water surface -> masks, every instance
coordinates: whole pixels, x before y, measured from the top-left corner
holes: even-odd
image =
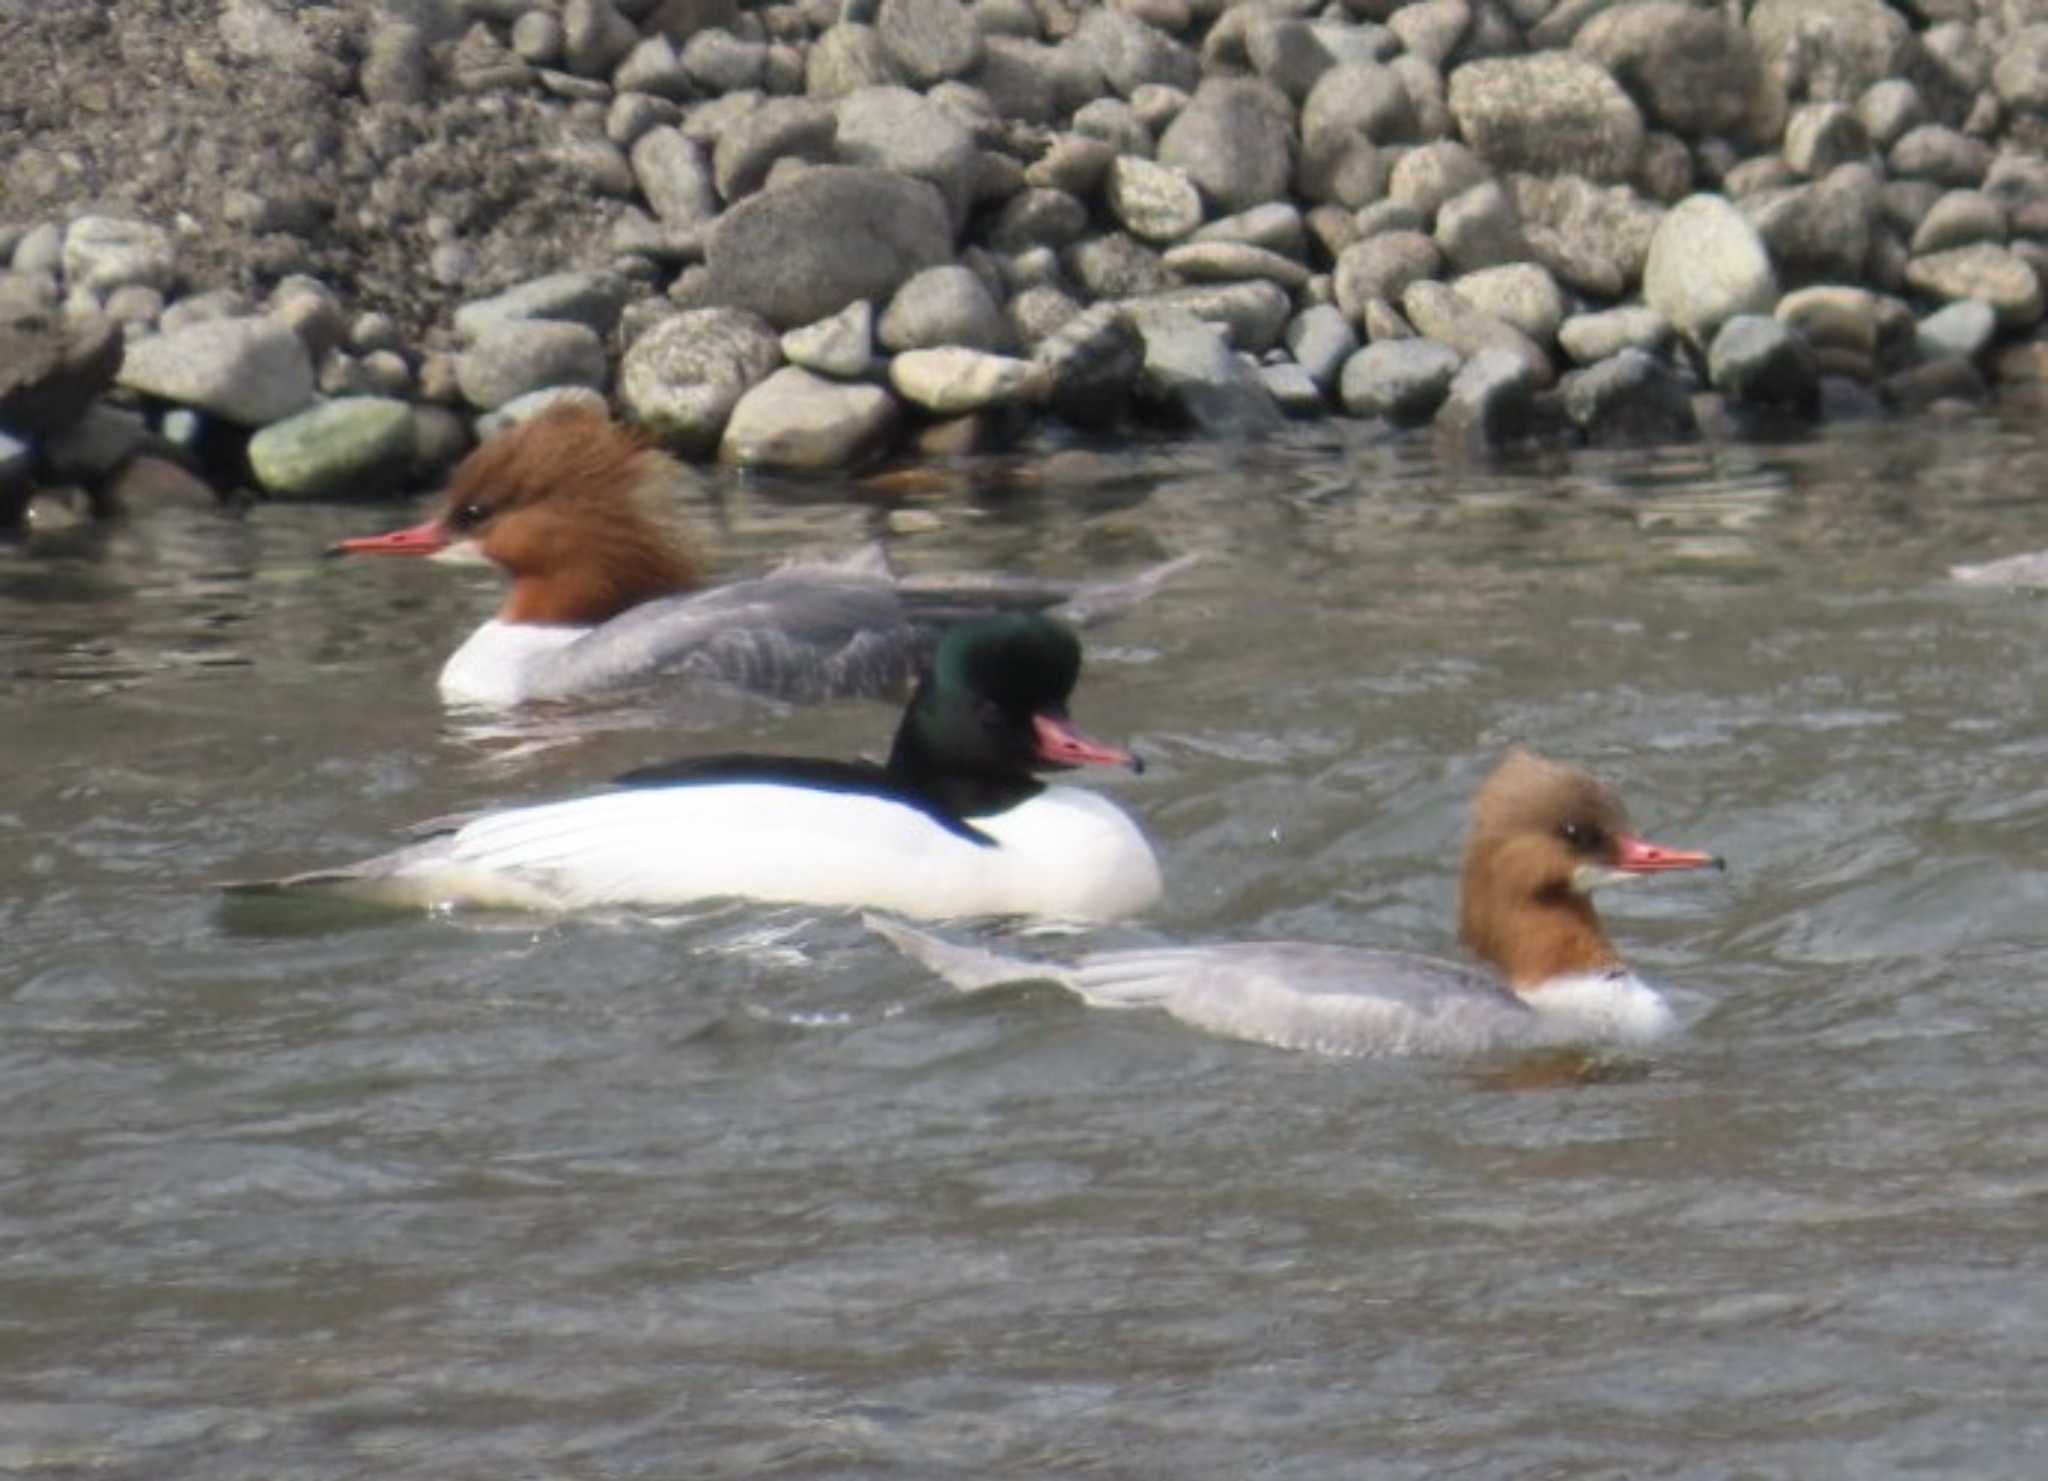
[[[322,563],[319,548],[409,511],[268,506],[243,517],[178,512],[0,552],[0,828],[0,1472],[236,1477],[2037,1475],[2048,1434],[2048,1291],[2036,1275],[2048,1180],[2042,996],[2048,937],[2042,602],[1943,584],[1946,564],[2048,545],[2042,437],[1993,418],[1858,429],[1811,443],[1558,458],[1487,470],[1325,426],[1252,451],[1186,443],[1056,450],[966,468],[908,495],[940,528],[890,542],[903,567],[1105,575],[1191,548],[1212,557],[1137,615],[1093,636],[1075,717],[1154,763],[1143,778],[1092,777],[1144,820],[1165,859],[1169,897],[1143,921],[1088,936],[1009,932],[1021,950],[1275,935],[1446,951],[1464,799],[1510,743],[1581,761],[1621,786],[1650,837],[1728,854],[1726,880],[1663,879],[1605,907],[1636,967],[1672,990],[1687,1032],[1651,1054],[1582,1065],[1327,1061],[1209,1038],[1159,1017],[1086,1012],[1044,985],[958,999],[837,913],[739,908],[562,921],[223,912],[209,884],[377,852],[405,823],[494,800],[550,795],[692,749],[882,750],[893,716],[872,703],[796,711],[720,695],[550,713],[509,727],[442,713],[431,688],[441,658],[494,603],[487,578],[408,563]],[[690,503],[728,570],[885,534],[886,502],[860,489],[711,482]]]

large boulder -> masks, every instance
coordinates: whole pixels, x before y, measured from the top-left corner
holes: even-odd
[[[1643,300],[1698,349],[1704,351],[1721,325],[1739,314],[1769,314],[1777,301],[1778,287],[1769,254],[1756,228],[1726,199],[1712,195],[1694,195],[1672,209],[1656,229],[1644,269]]]
[[[1645,129],[1640,111],[1607,70],[1589,58],[1565,52],[1550,52],[1521,57],[1487,59],[1467,64],[1450,74],[1448,104],[1461,136],[1497,170],[1579,175],[1602,182],[1623,182],[1633,177],[1644,146]]]
[[[1651,125],[1691,139],[1715,136],[1759,142],[1775,138],[1784,121],[1784,101],[1748,32],[1725,15],[1677,0],[1645,0],[1613,7],[1589,19],[1573,38],[1572,49],[1602,64],[1639,104]]]
[[[706,240],[707,292],[712,301],[753,311],[779,329],[791,328],[828,317],[858,299],[886,301],[914,272],[952,260],[952,226],[945,202],[934,185],[886,170],[826,165],[813,168],[746,200],[722,214]]]
[[[1180,169],[1214,201],[1231,212],[1277,200],[1285,194],[1293,170],[1292,113],[1285,95],[1266,83],[1243,78],[1213,78],[1205,82],[1161,137],[1156,158],[1161,164]]]

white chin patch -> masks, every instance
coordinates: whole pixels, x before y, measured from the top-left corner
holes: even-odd
[[[488,565],[489,561],[474,540],[465,539],[454,542],[433,553],[429,558],[433,562],[455,565]]]
[[[1583,864],[1575,868],[1572,877],[1572,888],[1579,893],[1589,895],[1597,889],[1608,886],[1636,882],[1642,875],[1603,865]]]

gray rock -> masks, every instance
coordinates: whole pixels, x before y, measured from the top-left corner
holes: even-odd
[[[488,411],[530,391],[561,385],[579,385],[602,389],[607,383],[609,368],[603,340],[584,324],[544,320],[510,320],[480,333],[457,358],[456,373],[461,393],[471,406]]]
[[[10,265],[14,272],[25,274],[55,273],[62,270],[66,231],[55,224],[46,222],[33,227],[25,232],[13,249]]]
[[[1040,188],[1024,191],[1008,199],[988,237],[990,247],[997,252],[1014,254],[1038,247],[1057,249],[1072,244],[1086,235],[1091,221],[1084,201],[1062,190]]]
[[[1354,209],[1378,198],[1385,190],[1389,165],[1379,146],[1420,139],[1421,131],[1410,94],[1400,75],[1391,67],[1357,63],[1333,67],[1318,81],[1301,110],[1301,148],[1295,175],[1296,192],[1311,201],[1335,203]]]
[[[1984,180],[1994,158],[1991,146],[1943,124],[1925,124],[1906,131],[1892,146],[1886,161],[1893,176],[1928,180],[1954,188],[1974,188]]]
[[[638,29],[621,14],[611,0],[565,0],[562,9],[563,51],[569,70],[578,76],[594,78],[606,75],[621,61],[639,40]]]
[[[822,471],[861,464],[884,452],[893,439],[900,416],[890,392],[875,385],[827,380],[797,366],[785,366],[749,390],[735,405],[719,445],[719,460],[746,467],[798,471]]]
[[[808,170],[746,199],[719,217],[707,241],[708,290],[718,301],[751,310],[782,329],[823,319],[859,299],[884,300],[916,271],[952,260],[952,226],[942,197],[931,184],[884,170],[823,166]]]
[[[1341,403],[1352,416],[1381,417],[1403,425],[1420,425],[1435,416],[1465,358],[1450,346],[1425,338],[1401,338],[1378,341],[1354,353],[1342,364],[1339,394]]]
[[[1887,150],[1908,130],[1930,120],[1926,106],[1918,88],[1910,81],[1900,78],[1888,78],[1871,85],[1857,102],[1857,111],[1873,147],[1882,151]]]
[[[1188,283],[1212,283],[1262,279],[1293,293],[1305,289],[1311,275],[1306,267],[1291,258],[1242,242],[1188,242],[1168,249],[1162,257],[1166,267]]]
[[[1741,203],[1742,210],[1755,226],[1783,278],[1792,282],[1850,282],[1861,276],[1869,249],[1871,222],[1875,214],[1876,193],[1859,182],[1845,187],[1832,176],[1824,182],[1750,196]]]
[[[640,41],[613,72],[612,83],[621,96],[637,94],[677,103],[687,102],[695,92],[690,77],[670,38],[654,34]],[[545,16],[545,12],[528,13]]]
[[[949,264],[928,268],[913,275],[896,291],[878,323],[878,340],[885,349],[896,352],[950,345],[993,352],[1010,348],[1010,328],[997,302],[978,276],[965,266]]]
[[[2007,236],[2006,210],[1997,199],[1983,191],[1949,191],[1935,202],[1912,235],[1910,249],[1913,255],[1920,256],[1980,243],[2004,244]]]
[[[1875,295],[1861,288],[1844,285],[1822,285],[1799,289],[1781,298],[1772,315],[1794,330],[1820,355],[1848,355],[1873,370],[1879,342],[1879,301]]]
[[[1036,350],[1080,313],[1082,305],[1064,289],[1053,283],[1041,283],[1018,290],[1005,303],[1004,312],[1019,342]]]
[[[650,428],[661,441],[695,458],[716,447],[741,396],[776,370],[782,354],[777,334],[761,317],[741,309],[709,308],[681,312],[644,334],[627,349],[620,366],[619,399],[634,420]]]
[[[140,412],[95,400],[67,426],[52,435],[38,437],[43,468],[55,481],[94,484],[108,477],[148,445],[151,439],[148,422]],[[12,419],[0,414],[0,425],[20,427]]]
[[[2019,29],[2003,39],[1991,77],[1992,85],[2001,104],[2008,109],[2037,114],[2048,112],[2048,24],[2032,24]],[[2048,15],[2038,7],[2032,7],[2031,19],[2039,21]]]
[[[955,416],[1008,405],[1034,405],[1046,399],[1052,384],[1052,372],[1036,361],[954,346],[903,351],[892,358],[889,365],[890,384],[903,399],[934,415]]]
[[[768,48],[764,43],[742,39],[722,30],[702,31],[691,37],[682,50],[679,60],[686,77],[697,87],[716,97],[762,87],[768,67]]]
[[[1780,406],[1809,412],[1818,404],[1819,366],[1813,351],[1800,334],[1774,317],[1745,313],[1727,320],[1715,334],[1706,359],[1709,383],[1733,399],[1753,404]]]
[[[1205,82],[1160,138],[1156,158],[1161,165],[1180,170],[1226,211],[1242,211],[1284,196],[1293,171],[1293,112],[1285,95],[1266,83],[1242,78],[1212,78]]]
[[[413,413],[406,401],[359,395],[331,401],[266,426],[251,436],[247,446],[248,465],[260,487],[281,498],[320,498],[350,492],[385,492],[411,468],[415,454]]]
[[[418,27],[402,22],[386,21],[374,25],[370,31],[365,56],[358,73],[358,85],[365,100],[373,104],[413,105],[426,101],[432,84],[425,33]]]
[[[1300,211],[1290,202],[1281,201],[1253,207],[1239,213],[1210,222],[1199,229],[1192,239],[1198,242],[1230,242],[1256,246],[1298,261],[1305,259],[1307,252],[1306,232]]]
[[[1033,357],[1048,370],[1050,381],[1045,403],[1053,413],[1078,426],[1098,429],[1113,426],[1124,418],[1145,361],[1144,339],[1125,313],[1114,304],[1097,304],[1073,315],[1038,344]]]
[[[805,93],[815,100],[828,102],[865,88],[900,83],[901,77],[871,26],[843,21],[825,31],[810,48],[805,57]]]
[[[1313,26],[1300,19],[1237,7],[1227,11],[1205,40],[1204,54],[1205,70],[1213,76],[1218,69],[1208,51],[1232,17],[1244,17],[1243,34],[1245,60],[1258,77],[1298,104],[1337,60]]]
[[[1492,349],[1515,355],[1525,366],[1525,377],[1531,386],[1541,388],[1550,386],[1556,373],[1543,349],[1514,326],[1470,306],[1445,284],[1429,281],[1411,283],[1400,299],[1402,313],[1420,335],[1449,345],[1469,359]]]
[[[1051,124],[1060,117],[1062,96],[1067,72],[1066,58],[1060,50],[1032,40],[1003,36],[987,36],[979,63],[963,77],[988,98],[998,117],[1036,124]]]
[[[1960,300],[1949,304],[1918,322],[1915,327],[1914,355],[1920,362],[1945,359],[1975,360],[1990,347],[1996,337],[1998,326],[1997,315],[1989,305],[1973,300]]]
[[[1910,236],[1945,193],[1942,187],[1932,181],[1918,180],[1887,180],[1881,189],[1879,203],[1882,221],[1897,231]]]
[[[1420,3],[1398,5],[1385,17],[1390,30],[1398,37],[1406,51],[1440,67],[1447,63],[1473,27],[1473,10],[1469,0],[1420,0]]]
[[[874,367],[874,308],[867,300],[859,300],[826,319],[785,332],[779,340],[783,357],[793,365],[836,379],[856,379],[868,375]]]
[[[712,154],[712,175],[718,197],[729,204],[760,190],[775,163],[786,158],[824,164],[836,158],[837,118],[832,109],[809,99],[779,98],[766,100],[720,132]]]
[[[1972,361],[1949,358],[1924,362],[1888,376],[1880,387],[1883,400],[1894,408],[1908,412],[1922,410],[1943,403],[1968,403],[1986,399],[1989,389],[1982,374]]]
[[[1076,111],[1070,123],[1075,133],[1106,143],[1115,154],[1151,158],[1157,145],[1154,135],[1127,101],[1120,98],[1104,98],[1088,102]]]
[[[569,272],[553,274],[529,281],[491,297],[462,304],[453,316],[457,336],[467,344],[501,323],[525,320],[555,320],[582,324],[601,336],[610,335],[632,290],[626,280],[613,272]]]
[[[1363,239],[1344,250],[1335,264],[1334,283],[1337,304],[1349,320],[1360,323],[1365,303],[1373,299],[1395,301],[1416,281],[1434,278],[1443,266],[1441,251],[1432,239],[1418,232],[1392,231]]]
[[[1085,13],[1071,41],[1116,92],[1128,99],[1145,84],[1162,84],[1191,92],[1200,81],[1199,61],[1192,51],[1123,10],[1089,9]]]
[[[1776,278],[1764,242],[1753,225],[1730,203],[1719,196],[1695,195],[1670,210],[1653,237],[1643,275],[1643,299],[1694,346],[1705,348],[1722,323],[1739,314],[1769,314],[1778,296]]]
[[[1559,327],[1558,341],[1565,354],[1576,364],[1584,367],[1631,350],[1660,355],[1674,337],[1671,325],[1655,310],[1639,304],[1568,317]]]
[[[117,383],[134,392],[206,411],[238,425],[258,428],[309,407],[316,394],[315,364],[305,344],[288,326],[268,316],[205,321],[129,343]]]
[[[633,146],[629,157],[643,193],[663,223],[671,227],[686,227],[709,221],[719,213],[719,202],[711,163],[703,147],[674,128],[657,128],[643,135]]]
[[[1513,263],[1486,268],[1463,275],[1451,282],[1452,291],[1475,309],[1512,325],[1541,346],[1554,342],[1567,310],[1564,297],[1554,278],[1543,267],[1530,263]]]
[[[174,246],[167,232],[147,221],[88,214],[74,219],[65,233],[62,251],[63,276],[68,287],[104,296],[123,286],[140,285],[167,292],[175,282],[177,270]]]
[[[1163,315],[1176,319],[1184,315],[1224,328],[1233,346],[1252,354],[1262,353],[1277,344],[1289,317],[1290,303],[1287,294],[1272,283],[1256,281],[1222,285],[1193,286],[1164,291],[1141,299],[1127,300],[1123,306],[1133,322],[1142,325],[1147,318]]]
[[[1490,349],[1471,355],[1459,369],[1433,422],[1439,438],[1472,453],[1491,450],[1531,436],[1539,424],[1533,393],[1537,388],[1526,362],[1507,350]]]
[[[125,339],[112,320],[91,314],[64,317],[34,304],[11,306],[0,317],[0,425],[37,442],[53,438],[78,421],[115,382],[123,364]]]
[[[1518,215],[1530,254],[1570,288],[1589,295],[1610,299],[1623,297],[1641,280],[1655,233],[1667,214],[1624,187],[1599,187],[1573,176],[1550,180],[1516,175],[1512,180]]]
[[[2024,259],[2005,247],[1986,242],[1913,258],[1906,267],[1906,282],[1914,291],[1945,301],[1973,299],[1988,305],[1995,313],[2002,329],[2012,331],[2029,328],[2042,318],[2043,302],[2040,278]]]
[[[1133,320],[1144,345],[1144,359],[1136,393],[1146,404],[1212,435],[1243,438],[1264,436],[1281,428],[1285,419],[1256,371],[1231,349],[1221,330],[1187,313],[1153,311]]]
[[[1291,320],[1284,333],[1284,342],[1296,361],[1318,386],[1328,388],[1334,385],[1344,365],[1359,347],[1359,337],[1343,312],[1332,304],[1318,304],[1305,309]]]
[[[1759,0],[1749,14],[1748,31],[1766,65],[1781,79],[1789,96],[1852,103],[1875,82],[1906,73],[1912,38],[1906,20],[1880,0]]]
[[[971,72],[983,58],[982,36],[967,8],[956,0],[881,0],[874,24],[883,48],[901,74],[916,86],[923,87]]]
[[[902,87],[871,87],[847,95],[836,103],[839,156],[848,164],[878,168],[932,184],[946,204],[952,232],[958,232],[972,206],[978,154],[971,134],[944,107]]]
[[[523,424],[549,411],[566,407],[574,407],[599,415],[610,416],[610,404],[602,392],[585,386],[554,386],[523,394],[474,419],[476,441],[484,441],[511,427]],[[447,435],[445,427],[435,429],[429,434],[439,441]],[[444,451],[437,450],[429,455],[435,459],[444,456]]]
[[[1300,366],[1290,360],[1258,365],[1255,372],[1276,406],[1285,416],[1300,418],[1318,416],[1328,409],[1324,389]]]
[[[1571,173],[1601,182],[1626,182],[1634,176],[1644,140],[1644,123],[1633,102],[1608,73],[1594,61],[1568,52],[1475,61],[1450,74],[1447,101],[1461,136],[1495,169],[1543,174]]]
[[[1718,136],[1753,142],[1775,139],[1783,125],[1783,97],[1765,71],[1756,48],[1740,24],[1715,9],[1668,0],[1653,0],[1649,3],[1620,4],[1590,18],[1569,41],[1572,49],[1604,66],[1641,107],[1649,122],[1687,138]]]
[[[1131,156],[1121,156],[1110,166],[1105,196],[1113,216],[1137,239],[1159,244],[1177,241],[1193,232],[1203,221],[1203,206],[1198,188],[1183,172],[1152,161]]]
[[[565,38],[560,16],[553,12],[535,10],[523,13],[513,22],[510,33],[510,50],[522,61],[536,67],[552,67],[563,61]]]
[[[1331,252],[1333,257],[1353,242],[1374,236],[1397,231],[1413,232],[1427,236],[1429,224],[1423,213],[1407,204],[1388,199],[1376,202],[1345,217],[1351,228],[1350,235]],[[1326,218],[1336,208],[1317,208]]]
[[[675,126],[682,118],[681,107],[667,99],[640,93],[621,93],[614,100],[607,114],[605,129],[607,138],[620,148],[629,150],[639,139],[656,128]]]
[[[1062,263],[1080,286],[1096,299],[1116,300],[1159,292],[1172,285],[1159,254],[1127,234],[1119,232],[1098,236],[1076,243],[1061,254]]]
[[[1486,164],[1464,144],[1453,140],[1442,140],[1410,149],[1393,165],[1388,184],[1388,200],[1393,203],[1414,210],[1421,223],[1432,222],[1441,205],[1491,179]]]
[[[1453,269],[1467,273],[1525,258],[1529,252],[1514,198],[1496,181],[1488,180],[1443,203],[1437,212],[1434,239]]]
[[[1859,111],[1845,102],[1824,102],[1805,104],[1793,112],[1786,129],[1781,153],[1788,166],[1807,178],[1819,178],[1842,164],[1866,160],[1873,148]]]
[[[1118,151],[1101,139],[1078,133],[1065,133],[1055,136],[1046,152],[1024,171],[1026,183],[1033,188],[1050,188],[1072,196],[1087,197],[1099,189]],[[1144,153],[1150,155],[1149,140]]]
[[[1664,361],[1638,349],[1626,349],[1585,369],[1570,373],[1560,382],[1560,399],[1568,420],[1597,445],[1647,445],[1693,440],[1700,432],[1688,386]]]

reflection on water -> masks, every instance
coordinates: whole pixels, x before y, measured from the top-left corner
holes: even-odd
[[[1158,840],[1169,898],[1140,923],[1028,941],[1033,951],[1269,935],[1446,951],[1463,800],[1508,743],[1581,760],[1621,786],[1645,830],[1723,851],[1734,871],[1711,887],[1616,896],[1609,923],[1640,972],[1670,987],[1688,1033],[1650,1055],[1468,1064],[1327,1062],[1204,1037],[1159,1016],[1089,1012],[1044,984],[957,998],[839,915],[714,905],[657,919],[340,918],[226,910],[207,886],[376,852],[407,824],[495,800],[556,794],[694,748],[879,752],[894,718],[875,703],[795,709],[724,694],[636,694],[514,718],[443,713],[432,676],[495,598],[486,574],[316,559],[364,510],[269,506],[238,518],[179,512],[0,550],[0,708],[12,778],[0,810],[0,1469],[227,1476],[1202,1474],[2033,1474],[2048,1315],[2030,1272],[2048,1179],[2039,1058],[2048,944],[2048,746],[2038,723],[2045,609],[2029,595],[1950,587],[1945,566],[2048,545],[2042,442],[2026,427],[1986,421],[1858,428],[1823,441],[1448,465],[1423,441],[1318,425],[1261,449],[1178,443],[1052,449],[860,487],[712,483],[688,502],[726,570],[877,538],[900,507],[935,513],[938,531],[890,542],[903,568],[1098,576],[1192,549],[1212,558],[1092,643],[1075,715],[1154,762],[1144,778],[1102,778]]]

